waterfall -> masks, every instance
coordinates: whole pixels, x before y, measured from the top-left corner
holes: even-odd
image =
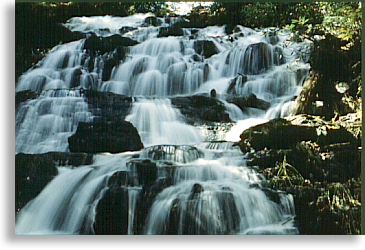
[[[197,129],[184,123],[182,115],[177,110],[172,107],[169,99],[156,99],[150,100],[144,99],[140,99],[133,104],[132,110],[130,115],[126,117],[126,120],[131,122],[137,129],[141,137],[141,139],[144,145],[169,144],[193,144],[201,142],[201,138]]]
[[[264,177],[246,164],[245,156],[234,146],[243,130],[271,119],[287,115],[294,97],[298,92],[309,69],[308,64],[284,45],[287,34],[279,34],[274,44],[265,34],[263,30],[256,30],[238,25],[229,39],[223,26],[200,28],[181,28],[177,35],[164,35],[174,23],[183,20],[178,17],[158,17],[151,13],[119,17],[111,16],[73,17],[63,25],[72,31],[86,34],[86,38],[56,46],[35,66],[22,74],[17,83],[16,95],[34,94],[16,105],[16,153],[40,154],[53,151],[68,152],[68,138],[74,134],[80,122],[91,122],[95,119],[113,117],[115,111],[111,99],[95,98],[104,104],[90,103],[85,91],[115,95],[124,95],[133,100],[122,118],[135,126],[145,147],[142,151],[113,154],[105,153],[95,154],[92,165],[58,167],[58,175],[16,215],[15,234],[93,234],[99,232],[94,227],[99,213],[112,211],[98,211],[97,207],[107,192],[116,192],[109,184],[115,174],[122,173],[116,189],[122,189],[126,211],[117,211],[123,219],[124,234],[295,234],[299,231],[292,222],[285,223],[295,215],[293,197],[282,192],[275,192],[266,188]],[[188,119],[189,112],[185,113],[172,100],[177,97],[187,98],[195,95],[221,104],[230,121],[211,122],[197,124]],[[253,94],[270,105],[267,110],[250,107],[240,108],[224,98],[228,95],[246,95]],[[110,51],[94,51],[84,44],[91,41],[104,49],[112,44]],[[115,37],[132,40],[135,45],[129,46],[109,40]],[[208,103],[201,101],[189,111],[199,117],[200,108]],[[207,136],[210,132],[218,134],[215,141],[209,141]],[[154,18],[156,25],[150,25],[147,18]],[[209,96],[214,88],[216,96]],[[104,110],[109,113],[103,117]]]
[[[75,168],[59,168],[59,175],[48,185],[44,189],[37,197],[30,202],[21,210],[16,219],[16,226],[15,230],[17,234],[74,234],[91,233],[92,229],[91,225],[95,211],[96,203],[103,193],[108,177],[118,170],[126,170],[126,160],[130,157],[128,154],[114,155],[107,154],[95,156],[94,165]]]

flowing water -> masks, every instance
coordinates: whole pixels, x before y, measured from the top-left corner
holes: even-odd
[[[158,37],[160,30],[173,24],[180,18],[157,18],[159,26],[144,25],[144,20],[153,14],[139,14],[127,17],[73,17],[64,26],[75,32],[92,33],[105,38],[115,35],[131,38],[140,43],[128,48],[125,57],[112,69],[109,79],[103,79],[103,67],[114,52],[91,55],[84,47],[85,39],[56,46],[33,68],[23,74],[18,80],[15,92],[30,91],[37,93],[37,97],[20,103],[16,110],[16,152],[36,154],[54,151],[68,152],[68,137],[75,133],[79,122],[90,122],[95,118],[81,89],[95,89],[133,97],[132,107],[125,119],[136,127],[146,148],[140,152],[131,152],[116,154],[95,154],[92,165],[76,167],[58,167],[59,173],[38,196],[29,202],[16,216],[16,234],[93,234],[96,209],[98,203],[108,189],[108,181],[114,173],[125,171],[135,176],[140,172],[129,167],[134,158],[147,159],[157,164],[156,182],[167,178],[170,184],[157,193],[147,211],[139,231],[134,225],[141,219],[138,215],[146,186],[137,182],[126,182],[124,186],[128,192],[127,234],[294,234],[298,232],[292,221],[285,223],[295,215],[293,197],[284,193],[276,193],[277,199],[271,199],[265,187],[265,178],[252,168],[246,166],[245,157],[233,143],[244,129],[276,117],[287,116],[293,99],[297,94],[310,66],[285,45],[286,35],[268,37],[265,32],[237,26],[231,40],[224,32],[224,27],[211,27],[196,29],[183,29],[183,36]],[[186,123],[184,115],[171,102],[172,97],[199,94],[208,95],[212,89],[216,89],[217,97],[223,104],[233,124],[228,131],[221,133],[218,139],[223,141],[207,141],[207,129],[203,126],[196,126]],[[223,99],[229,89],[235,95],[247,95],[251,93],[270,104],[270,108],[266,111],[248,107],[243,110]],[[205,54],[199,48],[198,43],[214,44],[214,55]],[[303,43],[295,45],[297,49],[309,44]],[[236,83],[231,87],[233,79]]]

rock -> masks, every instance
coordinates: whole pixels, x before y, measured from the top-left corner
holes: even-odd
[[[34,92],[30,90],[26,90],[24,91],[16,92],[15,97],[15,103],[16,107],[21,103],[31,99],[34,99],[38,97],[39,95],[39,94]]]
[[[357,139],[349,132],[344,128],[340,126],[335,126],[322,120],[318,117],[301,115],[303,116],[299,116],[289,117],[285,119],[281,118],[273,119],[266,123],[254,126],[244,131],[240,136],[242,142],[247,139],[251,146],[257,151],[265,148],[272,149],[289,149],[294,147],[300,141],[314,141],[321,145],[326,145],[336,143],[341,143],[346,142],[357,143]]]
[[[93,226],[95,234],[102,235],[124,235],[128,234],[129,212],[129,201],[128,190],[124,187],[113,186],[108,189],[104,195],[99,201],[96,207],[96,211],[95,220]]]
[[[192,95],[194,96],[173,97],[170,102],[177,108],[179,108],[182,114],[186,116],[186,121],[191,124],[202,124],[212,122],[230,122],[230,120],[227,116],[226,110],[224,104],[216,98],[214,98],[202,95]]]
[[[73,69],[71,76],[70,84],[70,88],[74,88],[80,86],[80,76],[82,75],[82,71],[80,67]]]
[[[143,148],[143,145],[140,139],[140,137],[135,127],[131,123],[121,120],[117,120],[113,121],[80,122],[77,129],[76,133],[68,138],[70,152],[77,152],[96,153],[105,152],[116,153],[128,151],[137,151]]]
[[[159,33],[157,37],[161,37],[176,36],[183,36],[184,34],[182,28],[176,25],[171,25],[173,26],[165,27],[161,27]]]
[[[273,64],[279,66],[277,65],[281,65],[285,63],[284,54],[283,56],[284,51],[283,53],[283,48],[281,47],[276,46],[275,48],[274,46],[273,53]]]
[[[89,37],[86,40],[84,44],[84,49],[88,50],[94,53],[96,51],[102,54],[113,51],[117,48],[121,48],[138,44],[138,42],[126,37],[123,37],[119,35],[113,35],[109,37],[99,37],[93,34]]]
[[[148,187],[154,184],[158,177],[156,163],[151,162],[150,160],[136,159],[128,163],[128,168],[135,173],[137,173],[137,177],[138,183],[135,184],[145,187]]]
[[[140,158],[146,158],[150,159],[154,161],[167,161],[181,163],[186,163],[194,161],[201,157],[204,154],[195,147],[186,145],[154,145],[156,146],[151,146],[143,149]]]
[[[145,18],[144,23],[148,25],[157,26],[161,25],[162,22],[161,19],[158,18],[154,16],[150,16],[150,17]]]
[[[109,58],[105,60],[102,75],[102,81],[106,81],[110,79],[113,68],[118,66],[120,61],[116,58],[112,57],[114,58]]]
[[[82,90],[87,102],[89,105],[89,111],[93,114],[94,120],[113,121],[117,118],[121,119],[125,119],[126,116],[130,113],[130,109],[132,105],[132,98],[122,95],[112,93],[108,92],[103,92],[97,91],[90,89],[86,90]]]
[[[212,41],[206,40],[196,40],[198,41],[194,41],[194,48],[197,54],[199,54],[205,57],[206,58],[208,58],[217,53],[218,51],[215,45]]]
[[[307,114],[318,116],[323,116],[327,120],[336,119],[340,116],[346,115],[349,113],[355,113],[360,111],[360,101],[346,93],[341,93],[336,89],[336,85],[327,77],[323,76],[322,72],[311,70],[308,76],[305,78],[302,89],[290,111],[290,115]]]
[[[127,234],[130,228],[133,234],[143,234],[147,216],[156,197],[161,191],[173,183],[173,172],[166,177],[161,177],[157,178],[157,171],[161,172],[164,167],[157,167],[155,163],[149,160],[143,159],[132,159],[127,165],[129,171],[118,171],[110,177],[107,183],[107,189],[105,193],[98,203],[96,209],[96,215],[94,224],[95,234]],[[129,225],[131,222],[130,209],[134,207],[133,225]],[[176,166],[171,167],[176,169]]]
[[[229,86],[226,92],[229,94],[236,95],[237,93],[236,88],[238,87],[242,88],[247,80],[247,76],[240,74],[237,75],[237,76],[230,81]]]
[[[50,152],[43,154],[26,154],[22,153],[16,154],[15,159],[15,206],[16,212],[26,205],[29,201],[37,196],[43,189],[58,173],[57,166],[76,166],[92,164],[92,155],[83,153],[74,153]]]
[[[199,183],[195,183],[192,188],[188,200],[197,199],[200,193],[204,192],[204,188]]]
[[[243,72],[244,74],[251,75],[257,75],[262,73],[269,69],[272,65],[273,64],[272,59],[272,51],[271,46],[265,43],[257,43],[255,44],[250,44],[247,48],[244,55],[244,59],[243,66],[244,64]]]
[[[267,110],[270,106],[270,103],[267,102],[263,100],[257,98],[255,94],[251,93],[248,95],[237,95],[227,96],[226,99],[227,102],[232,103],[236,105],[242,110],[244,111],[246,107],[247,108],[255,108],[263,110]]]
[[[120,30],[119,28],[119,32],[123,35],[128,32],[135,30],[137,29],[133,27],[129,27],[125,26],[126,27],[122,27]]]
[[[217,90],[213,89],[210,91],[210,95],[212,98],[216,98],[216,94],[217,96],[216,92],[216,91]]]

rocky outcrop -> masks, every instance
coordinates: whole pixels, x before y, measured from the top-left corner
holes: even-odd
[[[75,134],[68,138],[70,152],[77,152],[96,153],[105,152],[116,153],[128,151],[137,151],[143,148],[143,145],[136,129],[131,123],[121,120],[117,120],[113,121],[104,121],[84,122],[80,122]]]
[[[109,37],[99,37],[93,34],[89,37],[86,40],[84,44],[84,49],[88,50],[92,52],[99,52],[99,54],[103,54],[107,52],[111,52],[115,50],[117,48],[122,48],[135,45],[139,43],[138,42],[126,37],[123,37],[119,35],[113,35]]]
[[[199,151],[196,147],[185,145],[154,145],[156,146],[151,146],[143,149],[140,158],[147,158],[156,161],[166,161],[171,162],[186,163],[194,161],[201,157],[202,157],[203,153]]]
[[[255,108],[263,110],[267,110],[270,106],[270,103],[267,102],[256,97],[256,95],[252,93],[248,94],[250,95],[238,95],[226,96],[226,101],[230,103],[232,103],[238,106],[240,109],[244,111],[246,107],[247,108]]]
[[[254,126],[246,130],[240,135],[241,141],[240,148],[245,148],[247,142],[248,144],[257,151],[262,150],[265,148],[272,149],[287,149],[291,148],[301,141],[311,141],[316,142],[320,145],[327,145],[335,143],[351,143],[356,145],[361,142],[352,134],[339,124],[334,124],[323,120],[314,116],[301,115],[299,116],[273,119],[266,123]]]
[[[176,36],[183,36],[184,34],[184,33],[181,27],[176,26],[172,25],[174,26],[165,27],[161,27],[159,33],[157,37],[161,37]]]
[[[143,234],[143,230],[148,212],[152,205],[156,196],[165,188],[172,185],[172,177],[176,166],[170,165],[164,165],[157,167],[155,162],[147,159],[133,159],[128,164],[128,171],[119,171],[110,177],[107,184],[107,190],[96,206],[96,214],[93,226],[95,234],[110,234],[114,235],[131,233],[132,234]],[[166,178],[157,178],[157,171],[163,171],[164,169],[168,173]],[[130,218],[129,209],[134,209],[134,216]]]
[[[265,43],[257,43],[255,44],[250,44],[247,48],[245,52],[244,59],[244,64],[243,73],[249,75],[257,75],[262,73],[269,69],[272,65],[272,53],[271,46]]]
[[[94,115],[94,120],[113,121],[118,117],[118,119],[124,119],[129,114],[132,103],[132,98],[123,95],[113,94],[115,93],[97,91],[90,89],[86,90],[81,90],[86,98],[86,101],[89,105],[89,111]]]
[[[206,40],[198,40],[194,42],[194,48],[197,54],[204,56],[206,58],[208,58],[217,53],[218,51],[215,45],[212,41]]]
[[[216,98],[206,96],[202,95],[192,95],[194,96],[175,97],[171,98],[171,102],[176,108],[180,109],[180,112],[186,117],[186,121],[191,124],[202,124],[212,122],[229,122],[231,121],[226,111],[224,104]]]
[[[307,115],[299,115],[291,117],[276,119],[246,130],[241,135],[241,150],[250,151],[247,164],[256,168],[265,176],[271,189],[284,191],[293,195],[295,204],[296,214],[295,223],[301,234],[360,234],[360,225],[358,221],[361,215],[360,181],[361,167],[361,144],[359,139],[361,134],[353,124],[357,117],[340,117],[338,122],[332,122],[325,121],[319,117]],[[350,122],[350,124],[339,122],[345,120]],[[249,147],[255,148],[254,153]]]
[[[42,190],[58,173],[57,166],[74,166],[87,165],[92,163],[92,155],[83,153],[50,152],[43,154],[28,154],[20,153],[15,156],[15,208],[17,212],[23,207],[32,199],[36,197]]]

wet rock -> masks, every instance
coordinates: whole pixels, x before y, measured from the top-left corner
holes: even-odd
[[[146,158],[150,159],[154,161],[168,161],[182,163],[186,163],[194,161],[203,156],[203,154],[196,147],[185,145],[154,145],[156,146],[151,146],[143,149],[140,158]]]
[[[171,103],[176,107],[180,109],[181,113],[186,116],[187,122],[191,124],[215,122],[230,122],[230,120],[227,116],[225,107],[223,103],[216,98],[214,98],[202,95],[195,95],[193,96],[175,97],[171,99]]]
[[[204,189],[201,184],[197,183],[195,183],[192,188],[189,196],[188,200],[197,199],[200,194],[200,193],[204,192]]]
[[[148,25],[157,26],[161,25],[162,22],[161,19],[158,18],[154,16],[150,16],[150,17],[145,18],[144,23]]]
[[[135,30],[137,29],[133,27],[129,27],[125,26],[126,27],[122,27],[120,30],[119,28],[119,32],[123,35],[128,32]]]
[[[128,163],[128,166],[131,171],[137,174],[138,185],[140,185],[146,187],[151,186],[156,181],[158,176],[156,163],[151,162],[150,160],[136,159]]]
[[[206,58],[208,58],[217,53],[218,51],[213,42],[208,40],[196,40],[198,41],[194,41],[194,48],[197,54],[204,56]]]
[[[324,121],[317,117],[303,115],[304,116],[289,117],[285,119],[281,118],[273,119],[266,123],[254,126],[246,130],[240,135],[241,141],[248,140],[252,147],[257,151],[265,148],[272,149],[289,149],[294,147],[299,141],[315,141],[320,145],[326,145],[334,143],[340,143],[347,142],[356,143],[356,138],[344,128],[340,126],[334,126]]]
[[[129,202],[128,189],[119,186],[113,186],[108,189],[104,195],[99,201],[97,205],[96,210],[95,220],[93,226],[95,234],[102,235],[123,235],[128,234],[129,210]]]
[[[16,154],[15,159],[15,208],[17,212],[28,203],[32,199],[36,197],[43,189],[58,173],[57,166],[74,166],[87,165],[92,163],[92,155],[83,153],[51,152],[43,154],[26,154],[22,153]]]
[[[257,43],[255,44],[250,44],[247,48],[245,52],[244,59],[244,64],[243,73],[249,75],[257,75],[262,73],[269,69],[272,65],[272,53],[271,46],[265,43]]]
[[[316,140],[316,132],[307,127],[294,126],[284,119],[278,118],[279,119],[270,120],[269,122],[252,127],[246,130],[240,135],[241,141],[248,140],[250,144],[256,151],[263,150],[264,148],[273,149],[289,149],[298,142],[304,140]]]
[[[107,121],[85,122],[80,122],[77,129],[76,133],[68,138],[70,152],[77,152],[96,153],[105,152],[116,153],[128,151],[137,151],[143,148],[143,145],[140,139],[140,137],[135,127],[131,123],[121,120],[117,120],[109,122]]]
[[[270,103],[267,102],[258,98],[257,97],[255,94],[251,93],[248,95],[232,95],[226,96],[226,101],[230,103],[232,103],[236,105],[242,110],[244,111],[246,107],[247,108],[255,108],[263,110],[267,110],[270,106]]]
[[[34,99],[38,97],[39,95],[39,93],[36,93],[30,90],[24,90],[26,91],[21,91],[16,93],[15,96],[15,103],[16,107],[21,103],[31,99]]]
[[[169,27],[161,27],[159,33],[157,37],[161,37],[178,36],[183,36],[184,34],[184,33],[181,27],[175,26],[171,26]]]
[[[84,44],[84,49],[88,50],[92,52],[98,52],[101,54],[114,51],[117,48],[121,48],[131,46],[138,44],[138,42],[126,37],[123,37],[119,35],[113,35],[109,37],[99,37],[95,35],[91,35],[91,36],[87,38]]]
[[[132,105],[132,98],[122,95],[112,93],[108,92],[103,92],[97,91],[90,89],[86,90],[82,90],[83,94],[86,98],[86,101],[89,105],[89,109],[91,113],[95,116],[93,120],[113,121],[118,118],[123,120],[129,113],[130,109]]]
[[[75,68],[72,73],[71,76],[70,84],[70,88],[74,88],[79,86],[80,84],[80,76],[82,75],[82,71],[81,68]]]
[[[245,82],[247,82],[247,76],[240,74],[237,75],[237,76],[230,81],[229,86],[227,90],[228,95],[229,94],[236,95],[237,93],[236,88],[238,87],[242,88]]]

